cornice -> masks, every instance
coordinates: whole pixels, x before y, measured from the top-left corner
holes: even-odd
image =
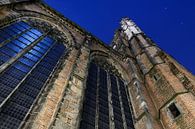
[[[57,16],[58,16],[63,20],[68,23],[75,28],[85,35],[87,35],[91,36],[91,38],[102,45],[106,47],[110,47],[110,46],[106,44],[101,40],[95,36],[91,33],[86,30],[74,22],[70,20],[70,19],[66,17],[62,14],[56,11],[45,3],[45,2],[40,0],[39,2],[40,4],[41,5],[45,8],[52,12],[53,13]]]

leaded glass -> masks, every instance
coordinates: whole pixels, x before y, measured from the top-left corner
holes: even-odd
[[[124,128],[126,124],[127,129],[134,129],[134,126],[130,109],[128,98],[128,94],[126,93],[126,89],[124,84],[122,80],[117,76],[110,72],[93,63],[91,63],[89,68],[87,81],[85,93],[85,100],[84,98],[82,117],[80,124],[80,129],[96,129],[94,128],[103,129],[124,129]],[[109,86],[110,84],[110,90],[109,88],[108,84]],[[109,99],[109,95],[110,97],[111,95],[110,100]],[[111,106],[112,108],[114,110],[111,110]],[[114,114],[111,116],[112,112]],[[111,103],[110,107],[109,103]]]
[[[11,49],[6,46],[4,46],[0,48],[0,53],[2,53],[9,56],[10,58],[17,55],[17,51],[16,53],[15,51]]]
[[[95,129],[95,124],[96,108],[96,100],[97,84],[97,77],[98,67],[94,64],[93,63],[90,65],[87,82],[87,87],[86,91],[84,104],[82,116],[82,120],[80,125],[80,129]]]
[[[125,86],[122,80],[120,79],[119,78],[119,83],[121,94],[122,101],[124,110],[125,120],[126,118],[127,128],[130,129],[134,129],[133,120],[132,119],[132,115],[130,109],[129,102],[127,98],[128,98],[127,93],[125,89]]]
[[[101,129],[108,129],[109,127],[109,113],[108,98],[108,94],[107,79],[107,72],[104,70],[100,68],[99,75],[99,95],[98,99],[99,105],[98,103],[99,107],[99,114],[98,127]]]
[[[16,39],[14,40],[12,40],[11,43],[12,43],[22,48],[22,49],[26,47],[27,45]]]
[[[50,76],[58,63],[59,60],[63,54],[66,49],[64,45],[60,44],[50,37],[46,36],[42,39],[39,38],[44,34],[35,28],[31,29],[30,25],[24,22],[18,22],[4,28],[0,29],[0,34],[5,28],[7,33],[8,31],[11,35],[4,36],[0,36],[0,41],[4,41],[7,38],[13,39],[11,41],[6,43],[0,47],[0,64],[6,63],[11,58],[18,55],[21,51],[26,52],[22,55],[19,55],[20,57],[12,64],[1,73],[0,74],[0,104],[3,103],[0,112],[0,129],[17,129],[24,120],[28,114],[33,104],[38,96],[41,92]],[[35,40],[38,40],[39,42],[30,48],[26,49],[27,46],[33,43],[36,43]],[[22,33],[16,37],[13,37],[13,34]]]
[[[14,43],[9,42],[11,43],[6,44],[5,46],[9,48],[10,49],[11,49],[17,53],[18,53],[23,49],[19,47],[18,46],[13,44]]]

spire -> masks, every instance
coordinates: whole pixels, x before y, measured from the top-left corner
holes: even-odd
[[[127,35],[128,39],[129,41],[133,35],[136,34],[142,33],[142,32],[139,27],[137,27],[135,23],[131,20],[128,18],[122,18],[121,22],[119,23],[121,23],[121,27],[125,34]]]

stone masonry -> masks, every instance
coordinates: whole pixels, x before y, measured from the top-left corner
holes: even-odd
[[[60,14],[41,1],[37,0],[27,1],[29,0],[12,1],[5,0],[0,3],[0,26],[5,26],[10,24],[13,22],[22,20],[27,21],[31,21],[32,25],[39,28],[44,31],[50,30],[52,28],[54,31],[53,36],[62,41],[68,49],[60,63],[60,65],[51,79],[49,84],[47,85],[25,120],[21,128],[30,129],[79,129],[83,106],[83,102],[88,74],[87,75],[90,61],[94,60],[97,62],[107,62],[110,68],[114,67],[116,73],[120,75],[125,81],[128,91],[129,97],[128,99],[131,103],[131,109],[134,125],[136,129],[195,129],[195,77],[175,60],[163,51],[150,39],[146,35],[134,22],[127,18],[122,19],[120,27],[115,34],[111,45],[109,46],[105,44],[93,35]]]

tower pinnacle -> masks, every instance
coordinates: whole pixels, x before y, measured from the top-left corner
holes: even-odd
[[[119,23],[121,23],[121,27],[126,35],[127,35],[129,41],[135,33],[136,34],[142,33],[142,32],[139,27],[137,27],[135,23],[131,20],[128,18],[122,18],[121,22]]]

